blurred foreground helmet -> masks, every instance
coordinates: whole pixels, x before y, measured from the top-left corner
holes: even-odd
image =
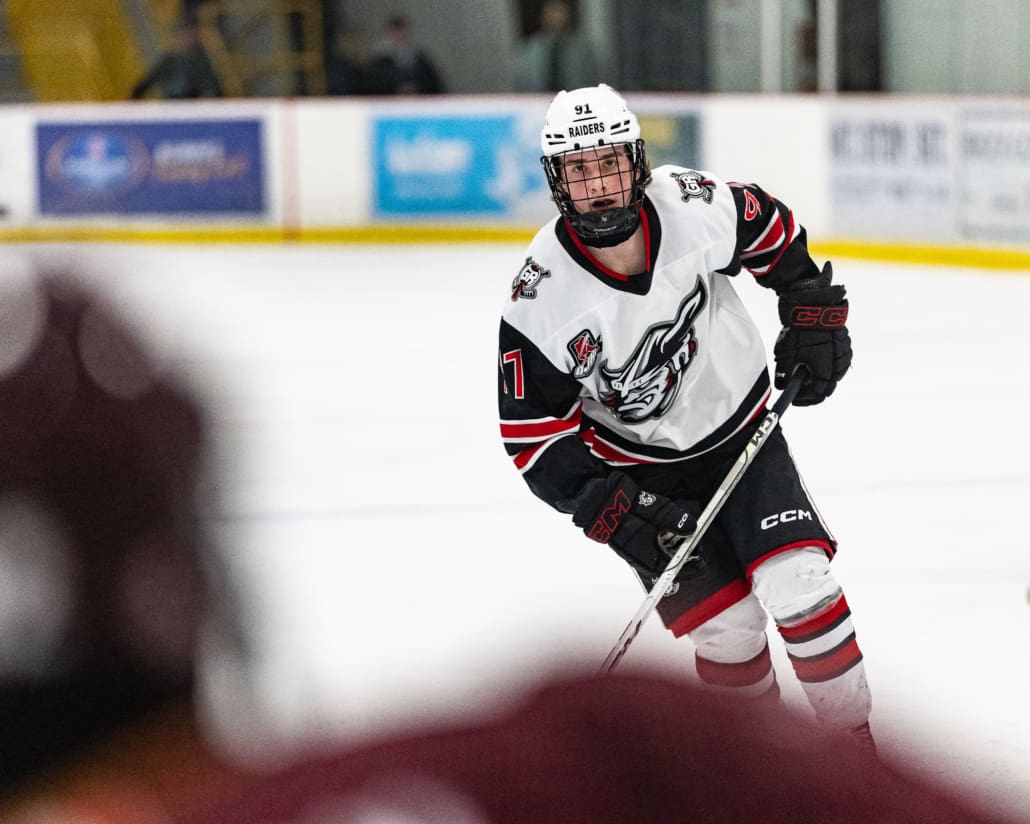
[[[612,246],[629,239],[639,224],[639,209],[650,174],[636,116],[629,110],[623,97],[608,85],[601,85],[559,92],[548,107],[541,135],[542,161],[553,198],[560,212],[577,236],[590,246]],[[623,201],[608,208],[579,212],[569,192],[569,169],[577,162],[594,163],[609,152],[611,146],[629,159],[631,169],[629,185],[618,184],[617,191]],[[610,174],[605,177],[606,186],[619,178]]]
[[[70,749],[171,698],[189,699],[193,687],[195,655],[202,623],[209,617],[209,588],[204,533],[198,508],[207,424],[201,404],[160,365],[127,321],[69,276],[37,276],[33,270],[13,275],[5,261],[0,267],[0,487],[0,730],[0,788],[63,756]]]

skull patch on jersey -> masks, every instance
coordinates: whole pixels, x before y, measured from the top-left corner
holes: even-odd
[[[694,357],[697,347],[693,324],[706,302],[707,296],[703,281],[699,277],[695,289],[683,300],[673,320],[656,324],[648,329],[625,364],[620,367],[609,368],[605,359],[600,366],[600,375],[607,388],[600,392],[600,400],[623,422],[632,424],[664,415],[676,398],[682,382],[682,376]]]
[[[536,262],[529,256],[526,260],[520,271],[513,281],[511,300],[515,301],[520,297],[532,299],[537,298],[537,288],[541,280],[551,276],[550,270],[545,269]]]
[[[583,379],[590,375],[593,371],[602,348],[602,343],[600,337],[596,337],[589,329],[584,329],[576,337],[569,341],[567,347],[575,362],[572,374],[576,379]]]
[[[707,204],[712,204],[715,188],[715,183],[698,172],[694,171],[674,172],[670,174],[677,182],[681,191],[681,199],[686,202],[694,198],[699,198]]]

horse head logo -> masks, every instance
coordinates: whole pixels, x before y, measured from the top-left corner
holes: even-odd
[[[609,368],[606,361],[601,364],[600,374],[610,388],[600,393],[600,400],[625,422],[636,423],[665,414],[677,396],[682,380],[682,376],[695,355],[697,347],[693,324],[706,302],[707,295],[702,281],[699,277],[696,288],[682,301],[674,320],[656,324],[649,328],[625,364],[617,368]]]

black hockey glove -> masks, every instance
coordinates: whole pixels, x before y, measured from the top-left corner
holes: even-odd
[[[604,480],[591,483],[573,515],[573,521],[589,538],[608,545],[625,560],[652,575],[660,574],[682,540],[694,533],[697,525],[696,515],[701,509],[692,502],[671,500],[663,496],[641,490],[625,473],[615,471]]]
[[[809,376],[793,403],[800,406],[817,404],[831,395],[851,364],[853,352],[847,326],[848,304],[844,285],[831,285],[832,265],[827,261],[819,278],[796,285],[779,296],[779,316],[783,326],[774,345],[775,387],[782,390],[797,366],[802,363],[809,369]]]

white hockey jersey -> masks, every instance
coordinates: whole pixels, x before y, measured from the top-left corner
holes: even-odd
[[[501,314],[498,386],[502,436],[507,450],[535,493],[562,511],[573,511],[576,494],[588,480],[620,465],[677,461],[703,454],[729,439],[763,408],[771,390],[763,340],[728,279],[745,265],[763,284],[780,291],[797,281],[818,276],[818,269],[806,250],[805,234],[788,209],[755,185],[727,184],[706,173],[673,166],[654,168],[640,216],[649,260],[647,270],[628,277],[604,268],[559,217],[547,225],[533,239]]]

